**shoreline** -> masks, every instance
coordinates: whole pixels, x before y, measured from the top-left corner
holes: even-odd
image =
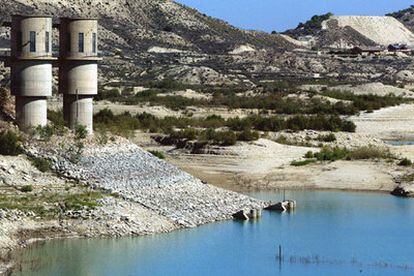
[[[117,141],[102,148],[88,148],[83,166],[66,163],[56,152],[53,158],[57,160],[53,170],[70,179],[76,179],[93,187],[105,190],[112,194],[119,194],[121,198],[111,199],[105,198],[97,216],[106,223],[100,224],[87,214],[85,221],[82,217],[63,220],[33,220],[29,218],[7,222],[20,225],[13,231],[6,233],[0,229],[0,240],[5,237],[16,238],[9,246],[0,245],[0,274],[5,274],[13,268],[11,264],[17,258],[14,254],[28,246],[57,239],[110,238],[137,237],[166,233],[231,219],[231,215],[242,208],[263,207],[263,202],[249,197],[246,193],[273,191],[320,191],[354,193],[373,193],[393,196],[390,192],[397,186],[396,179],[405,173],[405,169],[391,165],[383,161],[342,161],[298,167],[290,166],[290,162],[302,158],[307,151],[317,149],[305,147],[282,145],[266,139],[262,139],[252,143],[245,143],[225,149],[224,155],[202,155],[180,154],[167,155],[167,159],[173,166],[157,159],[135,145],[125,140]],[[393,107],[377,113],[380,115],[396,109],[399,115],[402,110],[408,109],[414,113],[414,105],[404,105],[400,107]],[[47,148],[32,148],[32,154],[36,156],[51,156]],[[400,147],[390,147],[398,154],[404,150],[414,155],[414,148]],[[349,138],[364,142],[365,136],[359,136],[357,128],[357,136],[344,136],[343,140],[348,142]],[[377,138],[384,134],[384,129],[370,128],[378,132],[367,134]],[[153,222],[147,230],[139,222]],[[111,164],[120,162],[122,167],[115,170]],[[152,221],[153,215],[157,215],[157,222]],[[148,168],[151,168],[150,175],[146,175]],[[102,210],[107,217],[100,217]],[[138,211],[139,216],[130,216]],[[409,133],[412,129],[404,129]],[[148,167],[140,167],[141,163]],[[6,222],[0,218],[0,223]],[[211,184],[204,184],[201,180]]]
[[[69,233],[62,235],[66,229],[60,229],[61,231],[56,236],[52,235],[47,235],[43,238],[30,238],[25,240],[23,239],[18,241],[18,245],[13,248],[9,248],[6,250],[0,251],[0,275],[7,275],[15,270],[19,267],[19,263],[15,263],[16,259],[18,259],[19,252],[24,250],[28,247],[33,246],[39,246],[47,242],[57,240],[84,239],[112,239],[135,238],[154,235],[168,234],[177,231],[194,229],[194,227],[178,227],[169,231],[141,234],[131,234],[122,236],[104,235],[91,236],[72,233]],[[257,189],[245,190],[246,193],[263,192],[278,191],[282,192],[284,190],[288,192],[293,191],[314,191],[337,192],[361,194],[367,193],[372,194],[379,194],[393,196],[388,191],[374,190],[339,189],[335,188],[292,188],[288,189],[278,188],[270,188],[266,189]],[[200,227],[211,223],[224,222],[232,220],[231,218],[225,219],[198,225],[196,227]],[[33,233],[36,232],[37,229],[33,229]]]

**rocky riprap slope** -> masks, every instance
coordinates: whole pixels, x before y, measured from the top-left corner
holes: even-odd
[[[260,209],[264,207],[265,203],[243,195],[218,188],[204,183],[185,172],[143,150],[134,144],[123,141],[101,147],[93,147],[86,150],[80,162],[76,164],[70,162],[61,156],[52,158],[55,170],[68,177],[81,180],[96,188],[104,189],[112,194],[116,194],[128,201],[137,203],[183,227],[191,227],[215,221],[231,218],[231,215],[242,209]],[[32,148],[30,154],[50,156],[51,152],[38,151]]]

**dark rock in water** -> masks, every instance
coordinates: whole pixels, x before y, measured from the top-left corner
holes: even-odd
[[[249,218],[249,217],[244,210],[242,210],[232,215],[234,219],[239,220],[248,220]]]
[[[395,196],[404,197],[414,197],[414,184],[409,184],[407,185],[399,186],[392,191],[391,194]]]
[[[280,202],[275,204],[269,205],[269,206],[265,208],[265,210],[274,211],[282,211],[282,212],[286,211],[286,208],[282,202]]]
[[[265,210],[274,211],[281,211],[281,212],[294,210],[296,207],[296,201],[292,200],[288,200],[286,201],[281,202],[274,204],[272,204],[265,208]]]

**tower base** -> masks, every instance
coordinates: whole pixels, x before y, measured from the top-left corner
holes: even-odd
[[[16,115],[17,123],[20,129],[25,130],[34,127],[42,126],[42,127],[47,125],[47,97],[30,97],[16,96],[16,101],[15,105],[16,109]]]
[[[63,98],[64,104],[63,108],[65,121],[66,121],[68,125],[71,129],[75,129],[77,125],[85,126],[89,134],[93,134],[93,96],[89,95],[74,95],[64,94]]]

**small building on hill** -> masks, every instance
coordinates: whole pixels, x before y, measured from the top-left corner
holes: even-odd
[[[398,44],[390,44],[388,47],[388,51],[391,52],[396,52],[411,53],[412,50],[405,44],[401,44],[397,43]]]

